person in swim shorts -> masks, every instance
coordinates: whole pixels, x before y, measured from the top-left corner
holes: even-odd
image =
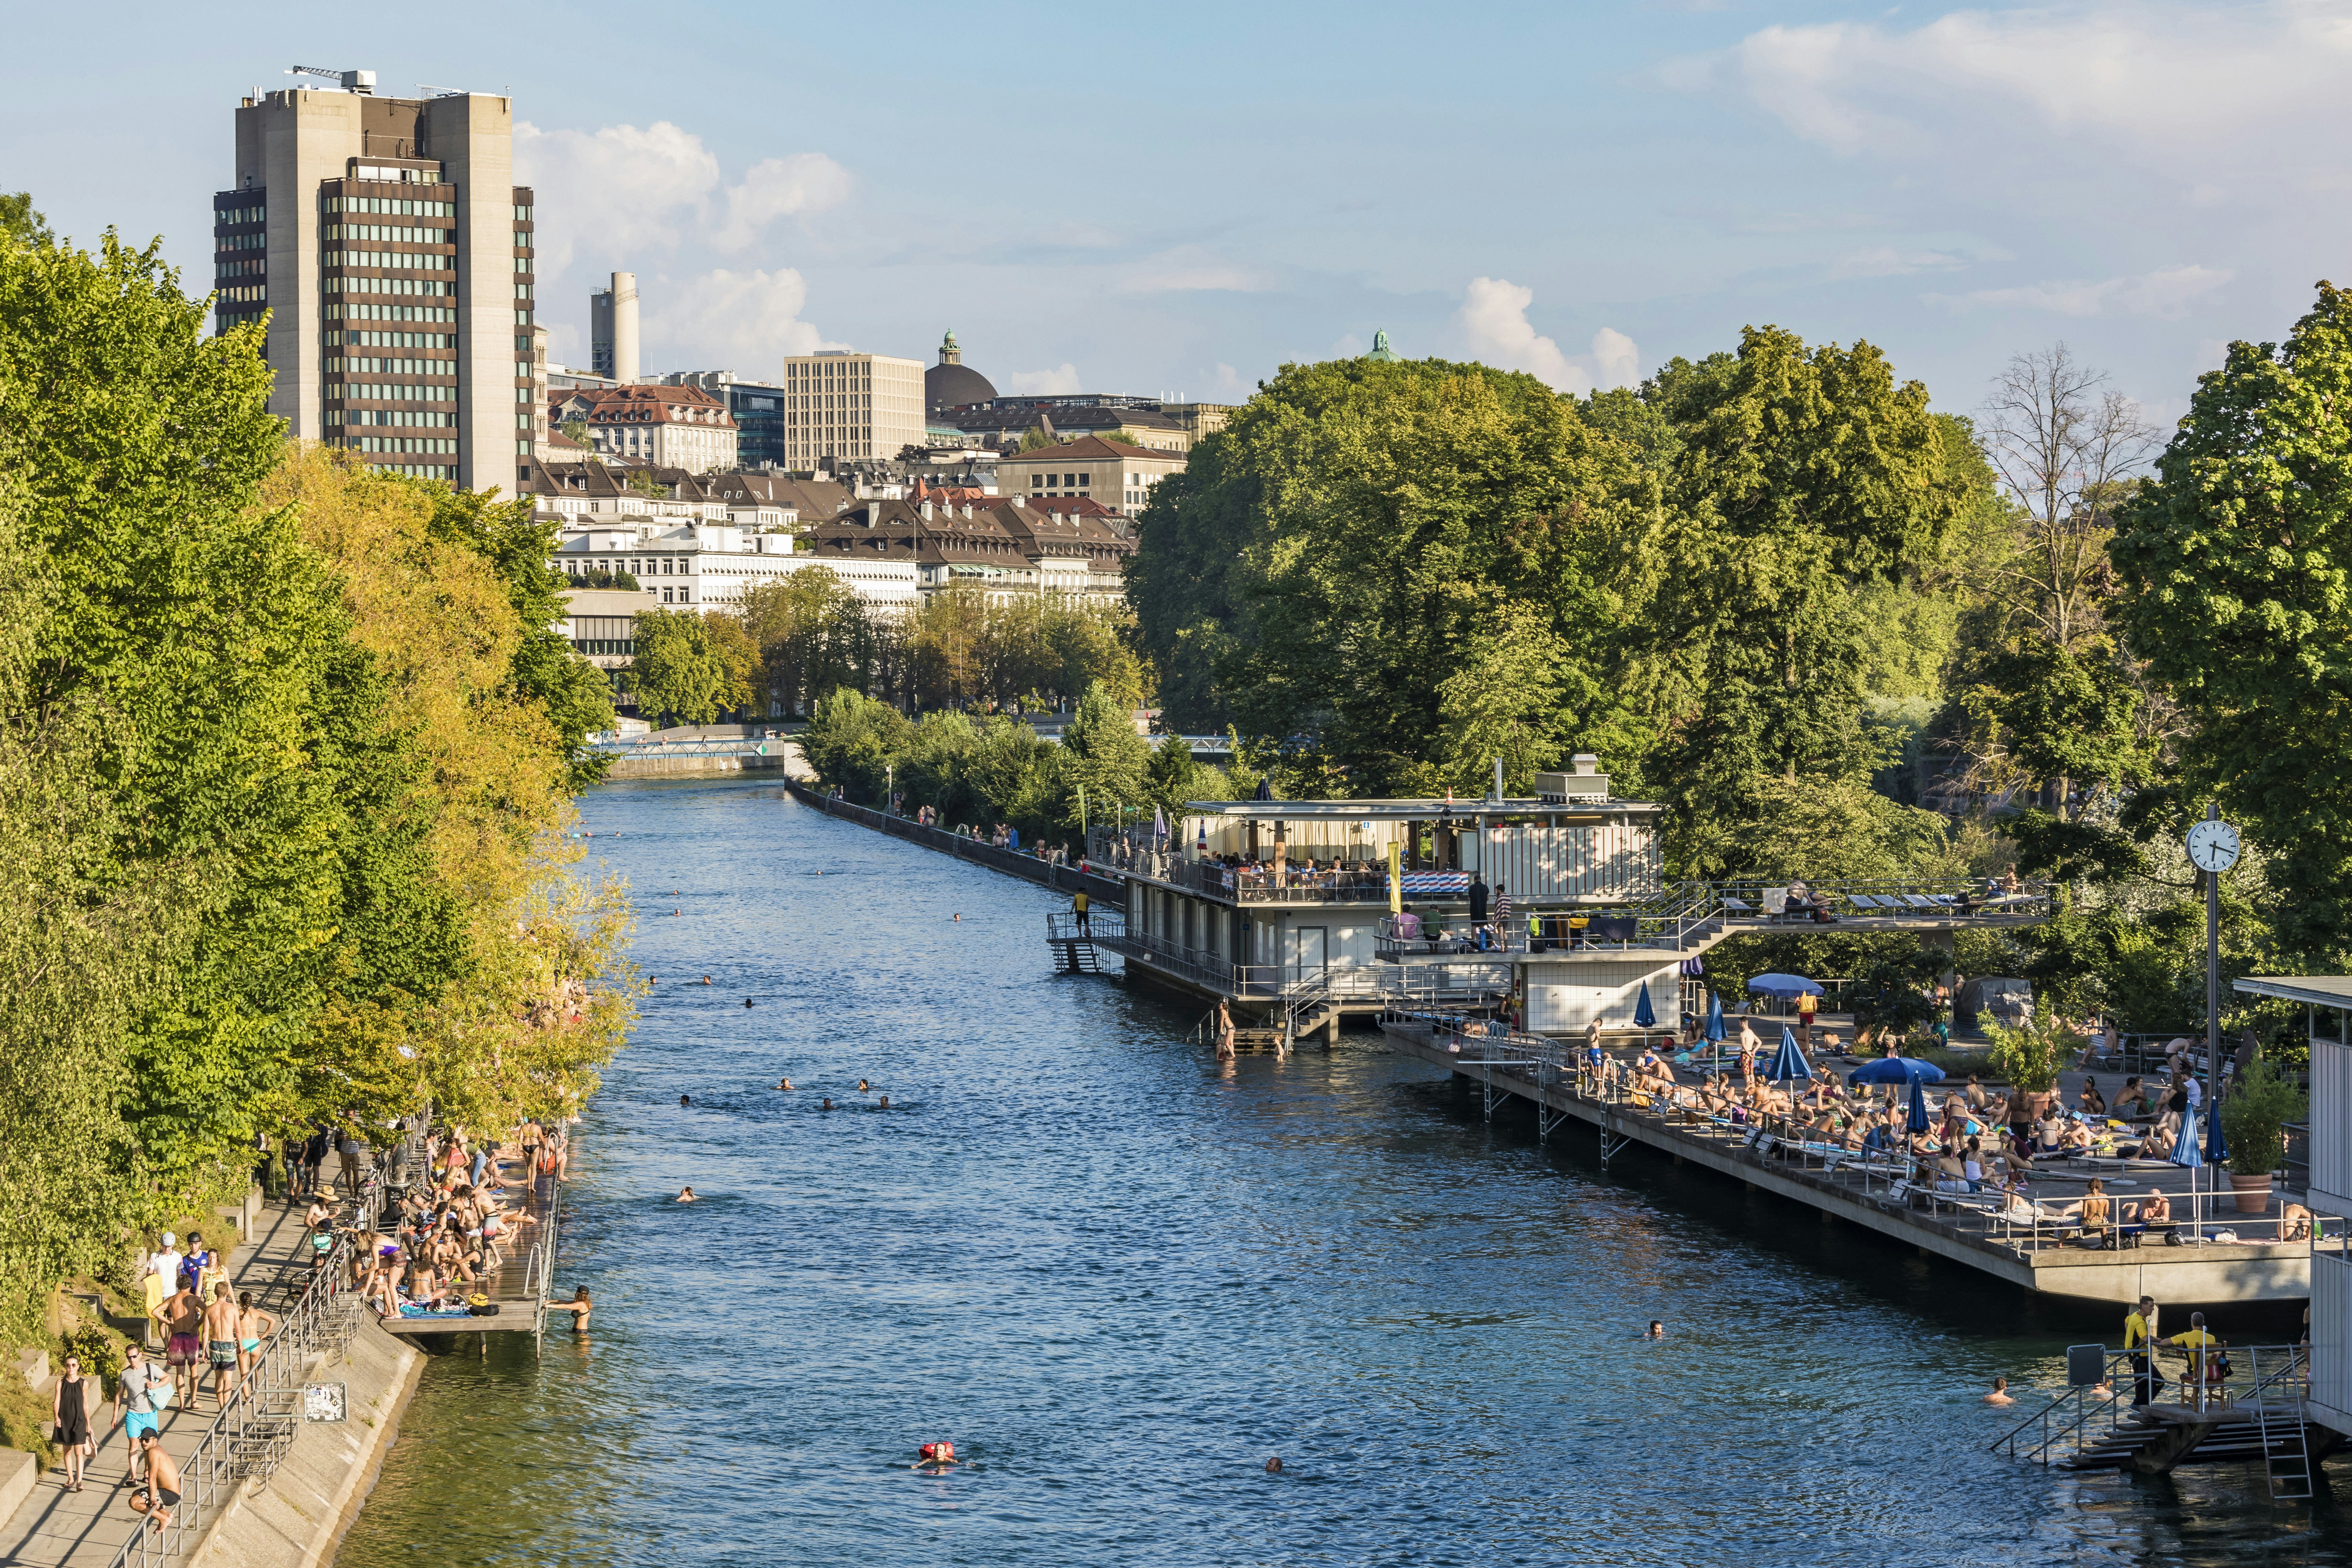
[[[225,1279],[215,1286],[215,1300],[205,1307],[202,1319],[206,1357],[212,1371],[216,1411],[225,1407],[226,1379],[239,1365],[238,1311],[228,1283]]]
[[[157,1431],[162,1400],[167,1400],[172,1379],[166,1369],[145,1361],[142,1347],[134,1342],[125,1348],[125,1366],[118,1382],[117,1402],[121,1411],[126,1442],[127,1472],[124,1485],[140,1485],[140,1437]]]
[[[240,1293],[237,1321],[240,1384],[250,1375],[257,1364],[262,1342],[278,1327],[275,1316],[256,1307],[252,1292]]]
[[[167,1329],[166,1363],[174,1383],[182,1387],[182,1399],[184,1405],[193,1407],[200,1374],[197,1367],[204,1352],[198,1332],[203,1323],[203,1307],[193,1289],[184,1287],[163,1303],[160,1312]]]

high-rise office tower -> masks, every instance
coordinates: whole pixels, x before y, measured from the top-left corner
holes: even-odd
[[[274,376],[270,410],[287,419],[292,434],[362,452],[370,465],[478,488],[512,489],[532,462],[532,193],[511,183],[511,101],[502,97],[458,92],[418,100],[374,96],[373,72],[340,72],[342,90],[284,89],[245,100],[236,115],[235,186],[215,195],[219,328],[269,312],[267,353]]]
[[[810,468],[823,457],[851,459],[896,458],[905,446],[921,446],[927,439],[924,367],[919,361],[843,351],[821,351],[815,354],[787,356],[784,363],[786,463],[795,468]]]
[[[633,272],[613,272],[609,289],[591,293],[592,368],[599,374],[612,377],[621,385],[635,384],[640,376],[638,294]]]

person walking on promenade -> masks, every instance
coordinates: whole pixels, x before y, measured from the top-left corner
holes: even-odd
[[[174,1463],[164,1448],[159,1432],[151,1429],[142,1435],[141,1447],[147,1467],[144,1494],[134,1494],[131,1506],[154,1520],[159,1531],[167,1531],[173,1521],[171,1510],[180,1503],[180,1478]]]
[[[239,1295],[236,1324],[239,1348],[238,1365],[240,1387],[257,1366],[262,1345],[278,1325],[275,1316],[256,1307],[252,1292],[247,1291]]]
[[[356,1200],[359,1194],[360,1161],[362,1146],[357,1138],[355,1129],[346,1126],[340,1131],[337,1141],[341,1174],[340,1194],[346,1201]]]
[[[302,1157],[304,1175],[302,1196],[316,1200],[320,1191],[323,1169],[331,1141],[330,1131],[325,1122],[316,1125],[310,1137],[305,1142]]]
[[[180,1387],[182,1405],[192,1408],[201,1373],[197,1368],[203,1352],[199,1334],[203,1324],[204,1306],[193,1289],[184,1285],[164,1305],[163,1310],[167,1335],[166,1363],[175,1384]]]
[[[83,1375],[79,1357],[68,1353],[52,1394],[53,1442],[60,1448],[68,1477],[63,1489],[77,1492],[82,1491],[84,1460],[94,1457],[100,1389],[97,1381]]]
[[[1467,889],[1470,920],[1474,931],[1486,923],[1488,908],[1489,889],[1480,875],[1474,871]]]
[[[163,1367],[147,1361],[140,1345],[132,1344],[125,1348],[126,1365],[118,1381],[117,1399],[126,1440],[127,1472],[123,1486],[140,1485],[141,1436],[157,1432],[161,1413],[169,1406],[171,1374]]]
[[[1498,940],[1497,946],[1507,948],[1511,929],[1511,906],[1506,884],[1498,880],[1495,887],[1495,927]]]
[[[215,1283],[213,1300],[205,1306],[202,1318],[205,1354],[212,1372],[216,1412],[225,1407],[226,1379],[238,1369],[238,1312],[227,1280]]]
[[[1072,910],[1076,920],[1076,929],[1081,932],[1090,936],[1090,921],[1089,896],[1083,887],[1075,892],[1072,901]]]

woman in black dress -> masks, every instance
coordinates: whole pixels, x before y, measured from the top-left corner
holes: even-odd
[[[78,1356],[68,1355],[53,1394],[54,1441],[62,1451],[68,1476],[66,1490],[79,1492],[83,1489],[82,1472],[85,1459],[94,1456],[94,1410],[99,1399],[96,1381],[83,1375]]]

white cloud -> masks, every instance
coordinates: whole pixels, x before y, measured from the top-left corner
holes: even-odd
[[[648,251],[674,252],[682,240],[707,235],[719,249],[737,251],[755,241],[761,229],[780,217],[816,213],[845,200],[853,182],[847,172],[824,153],[800,153],[761,161],[731,186],[724,182],[719,161],[698,135],[664,120],[644,128],[625,124],[591,131],[547,130],[520,121],[514,129],[517,183],[533,187],[539,209],[539,271],[543,276],[565,272],[574,261],[593,255],[593,271],[635,270],[639,255]]]
[[[1221,362],[1215,364],[1214,391],[1221,395],[1239,395],[1244,398],[1251,389],[1234,365]]]
[[[1001,378],[1007,391],[1016,395],[1050,395],[1076,394],[1082,390],[1079,374],[1074,364],[1066,362],[1057,368],[1043,371],[1009,373]]]
[[[1662,73],[1670,84],[1694,92],[1742,92],[1799,135],[1840,153],[1906,157],[1934,149],[1980,158],[1986,136],[2034,138],[2057,153],[2085,138],[2174,177],[2197,178],[2184,163],[2236,174],[2250,141],[2313,173],[2332,166],[2352,115],[2341,85],[2352,60],[2352,17],[2342,7],[2292,0],[2224,7],[2182,0],[2097,1],[2003,11],[1955,11],[1908,32],[1850,22],[1762,28],[1723,53],[1672,62]]]
[[[1980,307],[2037,309],[2076,318],[2130,313],[2176,321],[2186,314],[2191,301],[2227,284],[2234,273],[2192,264],[2097,281],[2057,281],[1956,295],[1928,294],[1924,300],[1958,310]]]
[[[1185,247],[1150,257],[1127,270],[1119,284],[1121,291],[1134,293],[1206,291],[1257,292],[1271,287],[1271,279],[1259,270],[1241,266],[1198,247]]]
[[[646,368],[731,370],[751,377],[777,376],[783,356],[848,346],[828,342],[814,325],[799,318],[806,304],[806,289],[799,272],[782,268],[773,271],[715,269],[677,283],[664,278],[649,288],[641,283]]]
[[[728,222],[714,241],[721,249],[739,250],[757,237],[758,231],[779,217],[809,216],[840,205],[848,195],[852,182],[847,171],[825,154],[806,153],[765,160],[748,170],[742,181],[727,191]]]
[[[1538,335],[1526,315],[1534,299],[1533,290],[1499,279],[1477,278],[1470,281],[1457,320],[1474,356],[1500,367],[1528,372],[1560,392],[1582,394],[1597,388],[1629,384],[1638,379],[1638,349],[1631,338],[1606,327],[1594,335],[1588,356],[1564,354],[1552,338]]]
[[[1965,265],[1965,258],[1952,253],[1931,250],[1906,250],[1893,247],[1876,247],[1851,252],[1832,259],[1827,272],[1832,280],[1900,276],[1932,270],[1946,270]]]

